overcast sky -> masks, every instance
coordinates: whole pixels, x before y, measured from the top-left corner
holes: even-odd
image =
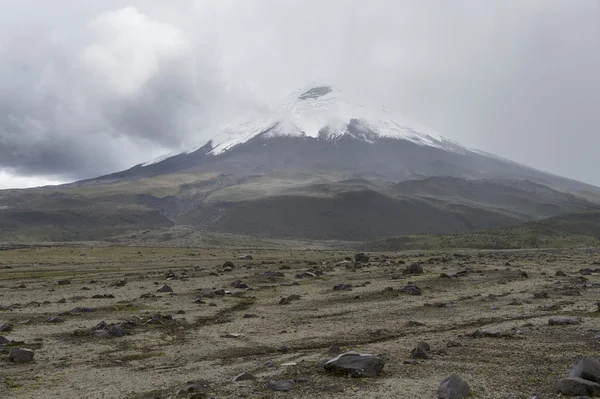
[[[313,81],[331,82],[387,106],[457,142],[551,172],[600,185],[600,1],[596,0],[419,0],[411,1],[397,0],[114,0],[82,1],[0,0],[0,188],[29,186],[88,178],[126,168],[168,152],[200,145],[218,134],[218,125],[243,112],[262,109],[265,103],[294,92]]]

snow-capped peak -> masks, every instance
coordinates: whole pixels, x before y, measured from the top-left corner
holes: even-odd
[[[267,116],[224,126],[221,135],[212,141],[212,154],[217,155],[260,134],[264,137],[292,136],[301,137],[310,137],[327,140],[334,140],[345,135],[350,135],[357,139],[372,143],[376,138],[393,138],[405,140],[421,145],[435,147],[455,152],[463,152],[464,148],[429,129],[405,118],[384,107],[360,100],[356,100],[338,89],[328,85],[320,85],[307,88],[294,93],[276,105],[271,107],[271,112]]]

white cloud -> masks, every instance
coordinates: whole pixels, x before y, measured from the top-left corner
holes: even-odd
[[[62,184],[66,182],[57,177],[45,176],[18,176],[5,169],[0,169],[0,189],[11,189],[35,187]]]
[[[101,14],[89,24],[92,40],[82,51],[81,58],[84,65],[93,75],[99,86],[109,95],[134,96],[161,70],[161,63],[182,57],[189,60],[191,47],[184,34],[171,24],[157,21],[150,18],[133,7],[127,7],[118,10]]]

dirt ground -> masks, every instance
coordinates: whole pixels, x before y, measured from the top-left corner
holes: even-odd
[[[369,253],[369,264],[343,260],[355,254],[342,251],[230,251],[187,248],[58,246],[0,251],[0,323],[12,323],[13,329],[0,334],[11,341],[0,354],[0,398],[189,398],[193,394],[175,395],[185,382],[203,379],[210,383],[209,398],[435,398],[440,381],[454,372],[470,384],[472,398],[557,398],[556,383],[568,374],[571,365],[581,356],[598,355],[600,324],[597,302],[600,298],[600,254],[595,250],[480,251]],[[359,379],[329,375],[318,364],[336,355],[335,347],[379,355],[387,362],[379,377]],[[101,322],[126,325],[126,336],[110,338],[94,337],[93,328]],[[34,349],[35,362],[21,364],[8,361],[10,346]],[[412,349],[422,340],[432,345],[428,359],[410,360]],[[291,392],[274,392],[267,387],[270,381],[295,380]],[[579,325],[549,326],[549,318],[560,317],[582,318]],[[406,276],[402,271],[413,262],[422,262],[423,274]],[[412,282],[422,289],[422,296],[410,295],[400,290]],[[233,383],[234,377],[246,371],[257,379]],[[351,291],[335,291],[334,286],[342,283],[352,285]],[[173,288],[173,294],[156,292],[163,283]],[[212,299],[205,288],[225,289]],[[250,288],[234,288],[231,283],[240,280]],[[297,295],[286,304],[280,304],[281,298]],[[281,272],[284,277],[270,276],[266,272]],[[248,253],[253,260],[238,259]],[[234,267],[222,266],[230,260]],[[58,284],[67,278],[71,284]],[[113,284],[125,279],[126,285]],[[452,278],[440,278],[442,272]]]

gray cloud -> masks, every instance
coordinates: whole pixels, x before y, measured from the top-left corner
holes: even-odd
[[[426,1],[262,0],[184,1],[178,2],[114,0],[75,5],[64,0],[43,3],[31,0],[4,6],[0,21],[0,165],[14,175],[75,179],[116,171],[166,152],[203,143],[217,132],[219,124],[315,81],[329,81],[379,101],[461,143],[553,172],[600,185],[595,159],[600,144],[598,103],[600,59],[600,3],[594,0],[571,2],[549,0],[475,1]]]

